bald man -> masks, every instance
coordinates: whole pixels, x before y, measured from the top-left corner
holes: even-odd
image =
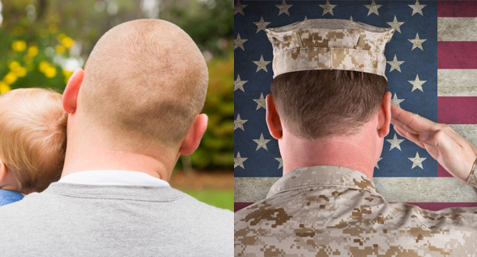
[[[161,20],[137,20],[118,25],[106,33],[96,44],[83,70],[77,69],[69,81],[63,95],[63,107],[68,114],[66,155],[61,179],[43,192],[28,195],[20,202],[0,208],[0,256],[222,256],[233,256],[233,213],[207,205],[169,186],[168,181],[179,156],[193,153],[198,146],[207,126],[207,115],[199,114],[204,104],[208,81],[208,72],[204,58],[195,43],[185,32],[175,25]]]

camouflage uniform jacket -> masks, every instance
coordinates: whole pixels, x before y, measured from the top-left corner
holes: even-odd
[[[415,206],[402,203],[388,203],[379,193],[370,179],[361,172],[347,168],[334,166],[316,166],[296,169],[286,174],[273,185],[266,199],[258,202],[235,213],[235,231],[234,238],[235,256],[295,256],[465,256],[477,256],[477,208],[449,208],[438,211],[428,211]],[[476,175],[472,174],[468,183],[476,188]]]

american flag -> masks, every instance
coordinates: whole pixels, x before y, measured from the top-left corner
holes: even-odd
[[[234,88],[235,110],[234,135],[235,153],[234,163],[235,187],[235,211],[264,198],[271,186],[282,174],[282,163],[277,142],[270,136],[265,120],[265,104],[263,99],[269,94],[272,80],[272,48],[263,28],[274,28],[309,19],[323,18],[334,19],[349,19],[380,27],[393,27],[396,31],[391,41],[387,44],[385,54],[387,62],[386,73],[394,104],[434,121],[449,124],[454,130],[472,143],[477,146],[477,38],[477,3],[470,1],[328,1],[234,1],[235,51],[235,77]],[[381,158],[375,168],[374,183],[388,202],[408,202],[426,209],[436,210],[456,206],[477,206],[477,197],[470,187],[463,185],[446,172],[426,151],[396,133],[392,128],[385,140]]]

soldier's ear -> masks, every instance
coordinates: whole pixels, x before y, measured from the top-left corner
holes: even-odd
[[[283,135],[282,126],[281,121],[279,115],[276,110],[273,97],[270,93],[266,97],[266,120],[269,131],[272,136],[276,139],[281,139]]]
[[[378,112],[378,122],[377,129],[379,137],[383,138],[388,135],[389,131],[390,131],[391,113],[391,92],[386,92],[384,96]]]

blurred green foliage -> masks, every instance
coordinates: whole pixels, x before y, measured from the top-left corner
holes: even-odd
[[[208,66],[210,76],[208,92],[203,112],[207,114],[209,118],[209,125],[207,130],[203,137],[201,145],[191,157],[192,164],[196,167],[204,169],[209,167],[222,168],[231,168],[233,163],[234,154],[233,129],[234,107],[233,89],[232,85],[229,86],[233,80],[234,72],[234,62],[233,55],[229,54],[227,58],[223,59],[217,59],[210,62]]]
[[[16,88],[35,87],[48,87],[62,93],[75,67],[83,67],[96,41],[108,30],[118,24],[134,19],[154,17],[169,20],[182,28],[194,39],[208,61],[210,80],[208,95],[203,112],[209,115],[209,126],[199,150],[190,157],[193,168],[232,170],[233,154],[233,92],[232,88],[233,74],[233,51],[232,47],[233,29],[232,1],[212,0],[150,0],[158,6],[148,10],[144,9],[146,0],[83,0],[79,1],[65,0],[0,0],[2,22],[0,26],[0,93]]]
[[[186,193],[200,201],[216,207],[229,210],[234,211],[234,190],[215,190],[208,189],[204,190],[181,190]]]

